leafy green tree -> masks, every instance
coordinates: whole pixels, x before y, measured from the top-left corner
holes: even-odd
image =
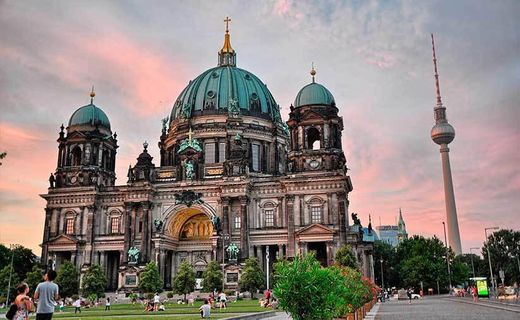
[[[0,296],[5,297],[6,297],[9,284],[9,276],[11,272],[11,269],[9,264],[2,269],[0,271]],[[10,284],[11,284],[9,292],[10,292],[9,297],[9,301],[13,301],[15,293],[16,286],[20,283],[20,279],[17,273],[13,272],[12,272],[11,276],[11,280]]]
[[[241,290],[250,292],[252,296],[258,289],[265,287],[264,286],[264,274],[259,265],[258,259],[254,257],[249,257],[246,261],[244,269],[242,273],[239,281],[239,285]]]
[[[279,298],[279,304],[280,308],[289,313],[293,319],[297,320],[312,319],[331,319],[346,302],[344,298],[346,296],[345,279],[339,268],[322,268],[320,264],[316,259],[312,253],[303,257],[297,257],[292,261],[282,261],[275,264],[275,276],[277,279],[274,289],[275,296]]]
[[[467,265],[469,269],[469,275],[472,277],[489,277],[489,269],[488,262],[482,258],[482,257],[472,253],[468,254],[463,254],[455,257],[455,259]],[[475,271],[475,275],[473,275],[473,267]]]
[[[193,292],[195,285],[195,273],[190,263],[185,259],[180,265],[178,272],[174,279],[173,284],[173,291],[178,294],[184,294],[184,299],[186,302],[186,294]]]
[[[153,292],[158,292],[162,291],[163,285],[163,281],[160,275],[159,270],[155,262],[151,261],[146,266],[139,276],[139,288],[144,292],[150,293]]]
[[[223,275],[218,262],[212,259],[207,266],[205,271],[203,273],[203,292],[211,292],[216,289],[222,288]]]
[[[28,285],[30,289],[29,295],[32,297],[34,293],[34,291],[39,283],[43,281],[43,270],[38,265],[34,265],[32,271],[27,273],[25,281]],[[61,294],[61,289],[60,292]]]
[[[11,251],[9,248],[2,244],[0,244],[0,269],[2,269],[6,266],[10,264],[11,256]]]
[[[79,273],[76,267],[69,261],[65,261],[61,266],[59,271],[55,282],[59,285],[60,291],[60,295],[63,297],[70,297],[78,293],[79,289]]]
[[[342,246],[337,250],[335,258],[335,262],[339,265],[344,267],[348,267],[353,269],[357,269],[359,268],[355,254],[351,246],[347,244]]]
[[[442,242],[437,237],[427,238],[416,235],[402,242],[397,246],[396,258],[399,263],[398,269],[400,281],[400,286],[405,287],[411,286],[416,288],[420,287],[421,281],[424,287],[429,288],[436,288],[438,280],[442,287],[448,287],[448,278],[446,258],[446,253],[452,261],[455,255],[451,249],[448,251]],[[459,283],[452,282],[453,286]]]
[[[91,295],[95,295],[98,297],[104,295],[105,290],[107,283],[106,275],[98,264],[92,264],[87,270],[83,276],[82,287],[83,295],[90,297]]]
[[[393,246],[386,242],[382,241],[375,241],[374,244],[373,258],[374,262],[374,272],[375,282],[380,285],[382,285],[381,270],[383,271],[383,278],[385,287],[388,288],[395,286],[399,286],[399,279],[398,270],[399,262],[396,258],[396,250]],[[383,261],[381,264],[381,259]]]
[[[505,284],[507,285],[515,282],[520,282],[520,231],[515,231],[506,229],[502,229],[489,235],[487,241],[483,244],[482,253],[485,261],[488,261],[488,248],[490,253],[492,268],[493,266],[494,277],[497,278],[497,283],[500,283],[499,274],[499,270],[503,270],[505,273]]]
[[[1,152],[0,155],[0,160],[5,158],[7,154],[6,152]],[[2,162],[0,162],[0,167],[2,164]]]

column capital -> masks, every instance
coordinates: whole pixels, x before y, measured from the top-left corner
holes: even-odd
[[[239,197],[240,203],[241,205],[245,205],[249,204],[250,198],[247,196],[241,196]]]

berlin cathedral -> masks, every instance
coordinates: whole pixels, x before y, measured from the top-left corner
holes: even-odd
[[[363,274],[373,279],[372,239],[371,228],[363,229],[356,217],[349,225],[348,195],[353,189],[347,169],[341,138],[344,125],[332,93],[325,87],[315,81],[315,69],[311,71],[312,81],[297,93],[286,123],[282,119],[279,106],[265,84],[254,74],[236,66],[236,51],[232,48],[227,21],[223,47],[218,53],[218,65],[204,72],[191,81],[174,102],[170,116],[164,119],[158,143],[160,162],[157,166],[148,152],[149,145],[145,143],[136,163],[128,168],[127,183],[116,185],[115,165],[118,146],[117,134],[113,133],[109,119],[102,109],[93,103],[94,91],[89,104],[79,108],[72,114],[66,128],[62,125],[59,133],[57,168],[49,179],[50,187],[42,197],[46,200],[44,232],[42,246],[42,260],[58,270],[64,261],[71,261],[83,274],[91,264],[100,264],[108,278],[107,291],[137,291],[139,274],[150,260],[157,263],[166,289],[170,288],[180,263],[186,259],[200,278],[210,260],[217,260],[225,271],[225,288],[236,289],[245,258],[256,257],[264,271],[279,259],[313,252],[324,267],[333,264],[336,250],[346,243],[352,246]]]

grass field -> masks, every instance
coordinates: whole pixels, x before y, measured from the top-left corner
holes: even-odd
[[[199,308],[203,302],[196,302],[194,306],[182,305],[166,302],[165,305],[166,311],[156,312],[145,312],[143,307],[140,303],[132,304],[113,304],[110,311],[104,311],[104,305],[93,308],[83,308],[81,313],[74,314],[74,307],[66,307],[63,313],[58,311],[54,313],[53,319],[70,320],[75,319],[82,320],[97,320],[113,318],[119,320],[141,319],[170,318],[187,320],[196,319],[200,319],[199,312]],[[212,309],[211,316],[215,319],[219,319],[247,313],[253,313],[271,310],[260,307],[257,300],[241,300],[243,301],[231,302],[227,304],[227,309]]]

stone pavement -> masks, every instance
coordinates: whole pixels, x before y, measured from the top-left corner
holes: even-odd
[[[481,304],[470,304],[440,297],[427,297],[420,300],[413,300],[411,304],[404,300],[399,301],[394,300],[381,304],[376,316],[375,317],[376,320],[409,320],[413,319],[432,320],[442,319],[451,320],[459,319],[464,320],[516,320],[520,319],[520,313],[497,309]]]

